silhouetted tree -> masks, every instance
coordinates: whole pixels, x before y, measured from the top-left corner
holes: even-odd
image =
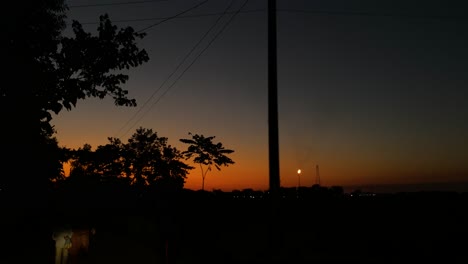
[[[124,176],[124,169],[122,153],[123,144],[117,139],[112,139],[108,145],[98,147],[96,151],[92,151],[91,146],[87,144],[77,150],[73,150],[72,153],[70,162],[71,170],[68,182],[90,185],[97,185],[110,184],[114,185],[118,182],[129,185]]]
[[[126,170],[124,162],[124,145],[120,139],[114,138],[108,138],[109,142],[108,144],[102,146],[98,146],[95,152],[96,154],[95,160],[97,164],[96,165],[96,169],[103,183],[116,183],[123,184],[128,186],[130,182],[125,176],[126,174]]]
[[[70,175],[63,184],[68,190],[73,190],[75,195],[87,195],[85,191],[95,191],[99,189],[99,193],[107,192],[113,190],[110,195],[115,194],[120,190],[134,198],[150,190],[160,193],[171,193],[182,190],[188,173],[193,167],[184,163],[184,157],[179,150],[167,144],[167,138],[159,136],[150,129],[140,128],[129,138],[128,143],[122,143],[119,139],[108,137],[109,144],[97,147],[96,151],[92,151],[91,146],[87,144],[77,150],[72,150],[71,171]]]
[[[210,172],[213,165],[214,165],[216,169],[220,170],[220,166],[227,166],[230,164],[234,164],[234,162],[228,157],[224,154],[230,154],[234,152],[234,150],[226,149],[222,146],[222,143],[212,143],[215,136],[205,137],[203,135],[193,134],[189,132],[193,139],[180,139],[180,141],[189,145],[188,149],[182,152],[186,159],[191,159],[193,156],[193,162],[199,164],[201,169],[202,175],[202,190],[204,190],[204,184],[206,175],[209,170]],[[203,167],[204,164],[206,168]]]
[[[128,92],[120,86],[128,80],[127,75],[121,73],[122,70],[141,65],[149,59],[146,51],[137,47],[136,40],[143,37],[144,33],[137,33],[130,27],[119,29],[113,25],[107,15],[102,15],[95,36],[85,32],[79,22],[72,21],[73,37],[63,36],[67,7],[63,0],[43,0],[39,1],[11,1],[6,3],[3,25],[6,49],[3,58],[5,82],[0,88],[0,109],[3,131],[2,149],[8,158],[2,159],[2,168],[15,168],[15,173],[3,173],[0,182],[1,188],[8,192],[23,195],[34,190],[46,188],[48,180],[61,177],[61,157],[63,150],[59,148],[54,137],[55,130],[51,124],[52,113],[58,114],[63,108],[70,110],[76,106],[77,101],[91,97],[103,98],[110,95],[114,100],[116,105],[135,106],[136,101],[127,97]],[[24,166],[25,161],[30,164]]]
[[[182,161],[184,157],[180,151],[167,143],[168,138],[164,137],[160,137],[150,129],[143,128],[139,128],[130,138],[126,144],[122,144],[118,139],[113,138],[109,138],[111,145],[106,148],[114,148],[114,151],[120,148],[120,157],[116,161],[116,157],[112,158],[112,163],[120,163],[122,174],[118,176],[123,176],[130,180],[130,184],[138,188],[144,188],[145,186],[156,185],[161,187],[182,189],[189,170],[193,168]],[[115,167],[109,171],[117,172]],[[108,163],[107,168],[112,165]],[[102,150],[107,146],[103,146]]]
[[[96,162],[95,159],[95,154],[92,150],[91,145],[86,144],[82,147],[84,148],[80,148],[74,152],[73,157],[75,158],[70,163],[71,168],[69,177],[68,182],[70,181],[79,183],[79,185],[85,185],[92,184],[93,181],[99,181],[99,179],[95,167]]]

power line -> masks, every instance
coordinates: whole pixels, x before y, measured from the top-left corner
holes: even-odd
[[[331,15],[338,16],[336,15],[349,16],[357,16],[380,17],[393,17],[410,18],[433,19],[459,19],[464,20],[468,19],[468,17],[464,16],[453,16],[431,15],[400,14],[382,13],[377,13],[354,11],[336,11],[314,10],[288,9],[278,9],[277,12],[282,13],[299,13],[319,15]],[[180,15],[176,17],[172,16],[168,17],[155,17],[149,18],[131,19],[113,20],[112,23],[121,23],[142,22],[160,20],[164,20],[186,18],[208,17],[221,15],[223,13],[202,13],[204,14],[184,15]],[[265,12],[267,9],[253,9],[239,12],[240,13],[254,13]],[[101,22],[82,22],[82,25],[98,24]],[[231,14],[235,13],[235,11],[231,11],[226,14]]]
[[[380,17],[391,17],[408,18],[431,19],[460,19],[464,20],[468,19],[468,16],[454,15],[432,15],[410,14],[384,13],[373,12],[351,11],[337,11],[315,10],[291,9],[278,9],[277,12],[292,13],[317,14],[318,15],[334,15],[353,16],[357,16]]]
[[[154,93],[148,98],[140,109],[129,119],[119,131],[117,134],[125,127],[127,126],[129,122],[135,118],[140,112],[148,103],[162,88],[165,84],[177,71],[188,58],[211,31],[217,24],[224,15],[227,14],[229,9],[232,5],[234,1],[232,0],[225,10],[224,11],[218,18],[215,22],[205,33],[202,37],[192,48],[185,56],[181,62],[178,65],[164,81]],[[124,134],[128,133],[128,131]]]
[[[144,28],[138,31],[138,33],[145,31],[151,28],[167,21],[177,17],[183,14],[195,9],[209,1],[210,0],[206,0],[204,1],[199,3],[195,5],[190,8],[183,11],[175,15],[169,17],[158,22],[154,24]]]
[[[131,19],[115,20],[111,21],[114,23],[120,23],[137,22],[141,22],[158,20],[162,20],[170,18],[171,17],[155,17],[151,18]],[[218,16],[224,13],[220,12],[217,12],[219,13],[208,13],[192,15],[182,15],[175,18],[173,19],[188,18],[207,17],[214,16]],[[251,10],[247,10],[239,12],[240,13],[251,13],[264,12],[267,10],[265,9],[255,9]],[[83,25],[90,24],[98,24],[101,22],[82,22],[81,24]],[[237,11],[228,11],[230,12],[226,12],[226,14],[232,14],[236,12]]]
[[[170,0],[148,0],[146,1],[140,1],[122,2],[111,3],[95,4],[77,5],[72,5],[68,6],[70,9],[75,8],[85,8],[92,7],[111,6],[124,5],[141,4],[159,2],[163,2],[168,1]]]
[[[184,57],[183,59],[178,65],[171,73],[163,82],[159,87],[158,89],[153,92],[151,96],[147,99],[143,105],[122,127],[117,133],[117,134],[121,132],[121,130],[129,124],[140,112],[149,102],[162,88],[166,83],[178,70],[182,65],[195,50],[208,35],[215,27],[219,22],[226,14],[231,13],[227,10],[229,10],[234,2],[234,0],[231,0],[229,4],[216,20],[211,26],[198,41]],[[124,135],[127,134],[130,129],[134,127],[135,123],[133,126],[129,128]],[[141,118],[137,121],[137,122],[142,119]]]
[[[153,104],[150,108],[148,108],[132,127],[131,127],[126,131],[124,135],[126,134],[148,113],[151,108],[159,102],[162,98],[182,77],[194,64],[201,56],[212,44],[220,35],[227,27],[239,13],[248,2],[250,0],[245,0],[241,7],[237,10],[217,33],[205,47],[194,59],[184,70],[178,77],[164,92]]]

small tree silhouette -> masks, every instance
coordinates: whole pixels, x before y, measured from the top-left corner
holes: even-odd
[[[187,133],[192,136],[192,139],[180,139],[181,142],[188,144],[190,144],[187,150],[182,152],[186,159],[190,159],[194,156],[193,162],[199,164],[202,172],[202,190],[204,190],[204,184],[206,176],[208,171],[211,171],[212,165],[214,165],[216,169],[220,170],[220,166],[227,166],[230,164],[234,164],[234,162],[228,157],[224,154],[229,154],[234,152],[234,150],[224,148],[221,143],[213,143],[214,136],[206,137],[202,135],[195,134]],[[205,169],[203,165],[206,165]]]

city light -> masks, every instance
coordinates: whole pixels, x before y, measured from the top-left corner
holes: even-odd
[[[300,179],[301,169],[298,169],[297,173],[298,177],[298,184],[297,188],[299,189],[300,185]]]

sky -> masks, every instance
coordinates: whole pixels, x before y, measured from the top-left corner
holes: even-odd
[[[468,49],[468,19],[462,1],[295,1],[277,0],[278,113],[281,187],[311,186],[316,183],[316,166],[319,166],[320,184],[326,186],[364,186],[441,183],[458,185],[468,181],[468,87]],[[107,13],[117,26],[129,26],[148,35],[137,43],[149,53],[150,61],[127,72],[129,80],[124,86],[137,101],[138,107],[116,107],[111,99],[87,99],[78,103],[76,108],[59,113],[52,121],[60,145],[76,149],[88,143],[94,148],[108,143],[108,137],[118,137],[125,142],[140,127],[152,129],[160,136],[167,137],[169,144],[183,150],[187,147],[178,139],[189,138],[189,132],[215,137],[214,141],[236,151],[230,156],[236,163],[208,173],[205,182],[205,190],[221,189],[226,191],[249,188],[267,190],[269,185],[268,128],[268,83],[267,0],[249,0],[236,16],[236,11],[244,4],[244,0],[210,0],[179,17],[162,22],[155,19],[173,16],[205,1],[201,0],[132,1],[104,0],[97,1],[69,0],[68,20],[79,20],[89,32],[95,32],[101,14]],[[185,187],[196,190],[201,188],[201,170],[197,167],[188,176]],[[229,5],[228,14],[219,18]],[[214,28],[200,41],[209,28]]]

